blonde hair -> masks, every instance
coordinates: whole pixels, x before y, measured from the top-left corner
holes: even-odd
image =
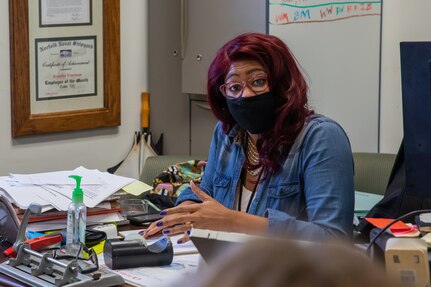
[[[340,287],[393,287],[398,285],[388,278],[381,265],[375,265],[365,255],[355,250],[352,245],[346,246],[344,243],[340,245],[312,243],[301,244],[297,242],[276,239],[252,240],[231,250],[230,254],[226,254],[209,264],[207,268],[191,286],[210,287],[222,286],[227,287]]]

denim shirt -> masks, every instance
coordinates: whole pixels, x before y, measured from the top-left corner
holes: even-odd
[[[286,159],[277,173],[266,176],[257,189],[256,195],[249,209],[250,214],[268,217],[268,233],[280,233],[306,240],[325,238],[343,235],[349,236],[352,234],[354,203],[354,167],[350,144],[344,131],[336,122],[322,115],[313,115],[308,117],[304,127],[296,139]],[[235,194],[245,159],[244,150],[238,138],[239,127],[235,126],[228,134],[223,133],[220,121],[215,128],[210,148],[208,160],[200,188],[227,208],[234,208],[235,200]],[[177,200],[177,204],[187,200],[200,201],[198,197],[188,188],[183,191]]]

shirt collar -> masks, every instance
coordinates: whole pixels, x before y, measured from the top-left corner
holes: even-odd
[[[241,129],[237,123],[228,133],[227,135],[229,139],[230,143],[232,143],[232,142],[239,146],[241,146],[244,141],[245,137],[245,132],[242,128]]]

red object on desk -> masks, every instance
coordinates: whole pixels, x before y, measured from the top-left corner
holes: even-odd
[[[59,233],[58,235],[48,236],[43,236],[31,239],[26,240],[25,243],[27,243],[30,245],[30,249],[33,250],[38,250],[51,245],[56,244],[61,242],[62,238],[62,237]],[[3,252],[4,255],[8,257],[16,257],[16,253],[12,246],[11,246]]]
[[[393,219],[383,218],[365,218],[365,219],[376,227],[380,228],[384,228],[387,225],[394,221]],[[410,230],[411,228],[411,226],[409,226],[403,222],[401,221],[397,221],[397,222],[393,224],[390,228],[392,230],[402,231],[403,230]]]
[[[408,225],[402,221],[398,221],[392,225],[389,229],[391,233],[395,236],[405,236],[410,237],[419,236],[419,232],[416,226],[414,225]],[[365,218],[365,219],[376,227],[382,229],[394,221],[394,219],[380,218]]]

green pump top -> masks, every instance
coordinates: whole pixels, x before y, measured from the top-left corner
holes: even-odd
[[[83,203],[83,192],[81,188],[80,189],[80,185],[82,177],[77,175],[70,175],[69,178],[72,178],[76,180],[76,186],[72,194],[72,202],[75,203]]]

